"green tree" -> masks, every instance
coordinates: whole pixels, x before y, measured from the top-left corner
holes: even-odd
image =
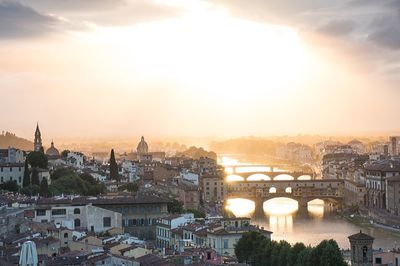
[[[138,184],[136,183],[128,183],[127,186],[127,190],[130,192],[137,192],[139,188]]]
[[[272,248],[271,241],[259,232],[252,231],[244,233],[238,242],[235,247],[235,254],[239,262],[244,263],[242,262],[247,262],[253,265],[262,265],[258,263],[261,263],[262,259],[265,259]],[[266,263],[266,261],[263,262]]]
[[[97,182],[91,174],[87,173],[81,173],[79,176],[81,179],[89,183],[90,184],[95,185]]]
[[[187,209],[186,212],[193,213],[195,218],[205,218],[206,216],[205,212],[203,210],[197,209]]]
[[[40,185],[39,176],[38,170],[36,167],[32,169],[32,174],[31,181],[32,185]]]
[[[51,196],[50,195],[49,188],[47,179],[44,176],[40,184],[40,196],[45,197]]]
[[[31,183],[30,174],[28,160],[25,160],[24,172],[23,179],[23,185],[21,186],[26,187],[30,186]]]
[[[6,182],[5,182],[2,184],[0,186],[1,189],[6,190],[12,192],[17,192],[19,188],[16,180],[10,180]]]
[[[111,180],[115,180],[119,182],[118,166],[116,162],[114,151],[113,148],[111,151],[109,163],[110,165],[110,178]]]
[[[311,254],[313,250],[312,248],[307,248],[305,249],[304,249],[299,253],[297,257],[295,266],[315,266],[310,263]]]
[[[288,261],[289,255],[291,251],[292,247],[291,246],[288,242],[282,240],[282,241],[279,242],[280,247],[279,256],[279,264],[277,265],[284,266],[288,265]]]
[[[60,177],[52,182],[49,187],[49,189],[52,195],[71,194],[75,194],[89,196],[96,196],[104,192],[105,188],[104,184],[97,182],[94,184],[89,183],[88,181],[83,179],[75,173],[73,173],[68,175]]]
[[[68,150],[63,150],[60,155],[62,159],[63,157],[64,159],[67,158],[68,154],[70,151]]]
[[[183,203],[175,199],[167,203],[167,208],[169,213],[175,214],[179,214],[184,212]]]
[[[21,193],[28,196],[38,195],[40,191],[40,186],[36,185],[29,185],[31,186],[21,188],[20,193]]]
[[[50,178],[52,179],[50,180],[55,180],[61,177],[62,177],[74,174],[75,173],[73,169],[71,168],[65,167],[61,167],[56,169],[52,172]]]
[[[332,239],[330,240],[324,240],[316,247],[312,250],[310,261],[311,265],[332,266],[345,266],[347,265],[344,260],[340,250],[336,241]]]
[[[28,162],[32,168],[38,168],[47,169],[48,165],[48,161],[47,157],[44,153],[40,152],[32,151],[34,152],[30,152],[27,157]]]
[[[297,258],[298,257],[300,252],[301,252],[305,249],[306,249],[305,245],[302,243],[296,243],[292,248],[289,253],[288,260],[288,265],[295,265]]]

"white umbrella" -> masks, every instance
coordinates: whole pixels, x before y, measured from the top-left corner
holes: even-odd
[[[26,241],[22,246],[20,256],[19,265],[22,266],[37,266],[38,264],[38,256],[36,246],[34,242],[32,241]]]

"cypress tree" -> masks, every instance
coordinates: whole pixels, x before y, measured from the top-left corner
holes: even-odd
[[[40,195],[43,197],[48,197],[50,193],[49,194],[49,189],[47,180],[44,176],[40,184]]]
[[[37,168],[33,168],[32,171],[32,180],[31,178],[32,182],[31,181],[32,185],[38,185],[39,187],[40,183],[39,180],[39,176]]]
[[[29,165],[27,160],[25,160],[24,172],[23,181],[23,187],[27,187],[30,186],[31,182],[30,177]]]
[[[110,178],[111,180],[115,180],[119,181],[118,169],[118,165],[117,165],[115,157],[114,151],[112,148],[110,158],[109,164],[110,162]]]

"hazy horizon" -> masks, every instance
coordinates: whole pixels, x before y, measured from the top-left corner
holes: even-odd
[[[134,138],[142,135],[152,138],[224,139],[245,136],[268,136],[309,134],[332,135],[382,135],[399,134],[400,128],[397,124],[400,72],[400,4],[393,0],[375,1],[341,0],[330,2],[320,0],[278,1],[203,0],[115,0],[73,1],[51,0],[0,0],[0,104],[7,115],[0,116],[0,128],[31,140],[38,120],[45,139],[112,138]]]

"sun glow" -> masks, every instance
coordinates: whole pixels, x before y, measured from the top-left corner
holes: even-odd
[[[237,198],[238,199],[228,199],[226,207],[226,209],[232,212],[236,217],[247,216],[254,212],[255,208],[255,204],[254,202],[250,200]]]
[[[122,27],[98,27],[90,34],[84,35],[87,41],[96,43],[95,49],[103,56],[107,58],[110,74],[133,78],[130,74],[135,72],[136,78],[143,80],[159,79],[172,81],[179,87],[201,90],[202,95],[216,97],[222,101],[237,104],[248,98],[255,99],[262,97],[277,97],[286,93],[281,91],[300,78],[307,64],[307,52],[294,29],[288,27],[237,19],[220,10],[210,10],[205,7],[195,6],[189,8],[187,13],[181,17],[160,21],[144,23],[132,26]]]
[[[298,209],[298,204],[295,200],[287,198],[275,198],[264,202],[264,210],[268,215],[277,216],[282,216],[289,215],[295,213]]]

